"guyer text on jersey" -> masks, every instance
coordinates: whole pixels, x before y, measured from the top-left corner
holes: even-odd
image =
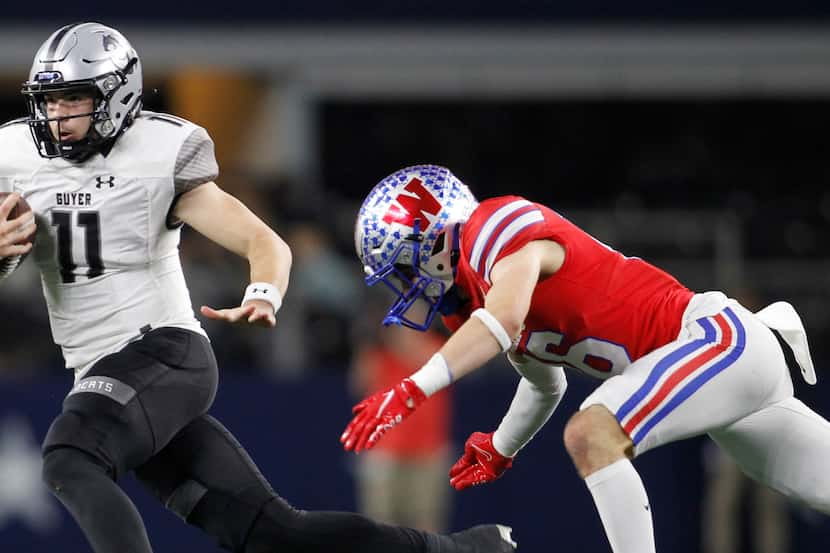
[[[59,206],[90,206],[92,203],[92,193],[84,192],[60,192],[56,194],[56,204]]]

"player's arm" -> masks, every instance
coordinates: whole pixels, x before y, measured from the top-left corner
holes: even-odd
[[[355,416],[341,436],[345,449],[359,451],[373,446],[387,430],[396,425],[429,396],[475,370],[500,353],[506,351],[515,337],[519,335],[537,282],[559,269],[564,261],[564,248],[552,241],[533,241],[495,264],[490,274],[492,285],[485,299],[485,307],[474,314],[459,328],[425,366],[391,390],[373,396],[354,407]]]
[[[567,382],[563,368],[539,362],[521,354],[508,353],[508,359],[521,378],[509,408],[496,431],[488,433],[475,432],[466,440],[464,453],[450,470],[450,484],[458,490],[495,480],[512,464],[512,459],[533,437],[548,420],[561,400],[567,387]],[[564,249],[558,244],[548,241],[537,241],[529,243],[519,251],[495,264],[491,275],[493,286],[485,299],[485,307],[490,315],[479,319],[476,336],[469,332],[470,339],[460,344],[459,348],[468,347],[475,350],[472,340],[480,334],[480,327],[485,326],[500,349],[504,349],[504,333],[512,339],[520,334],[537,282],[555,272],[564,262]],[[458,330],[475,322],[474,316]]]
[[[465,376],[508,348],[513,339],[519,335],[530,307],[531,299],[538,281],[558,269],[565,254],[560,245],[550,241],[534,241],[527,244],[516,252],[499,260],[490,273],[492,285],[485,298],[485,314],[477,312],[463,324],[444,345],[439,352],[445,360],[453,381]]]
[[[263,293],[257,292],[240,306],[233,308],[216,310],[203,305],[200,312],[207,317],[232,322],[245,321],[262,326],[272,327],[276,324],[275,313],[288,286],[292,257],[288,245],[267,225],[237,199],[219,188],[215,183],[209,182],[194,188],[181,196],[175,206],[173,215],[219,245],[247,259],[250,265],[250,282],[266,284],[267,291]],[[246,299],[252,296],[250,290],[246,294]]]
[[[496,480],[510,467],[515,456],[546,423],[560,402],[567,388],[567,381],[562,367],[546,364],[520,354],[508,353],[508,360],[522,377],[507,412],[496,430],[490,433],[474,432],[466,441],[463,455],[450,470],[450,484],[457,490]]]

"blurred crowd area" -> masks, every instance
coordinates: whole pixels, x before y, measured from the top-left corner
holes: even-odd
[[[253,91],[231,86],[226,107],[195,97],[179,83],[156,79],[147,95],[147,108],[185,116],[205,126],[215,139],[221,171],[218,183],[246,203],[285,238],[295,252],[291,283],[274,332],[203,321],[224,370],[290,378],[323,372],[345,372],[355,349],[375,340],[388,296],[366,289],[353,247],[353,222],[362,197],[381,178],[402,166],[433,162],[450,167],[480,198],[515,193],[549,205],[627,255],[637,255],[667,269],[695,290],[721,289],[755,309],[781,298],[792,302],[805,319],[819,370],[829,353],[830,321],[826,308],[830,263],[826,245],[830,234],[829,149],[825,131],[830,125],[830,99],[811,97],[625,99],[621,98],[475,101],[407,98],[391,101],[320,99],[312,105],[314,164],[288,175],[251,170],[240,145],[262,120],[238,98]],[[63,365],[57,348],[51,344],[48,321],[34,264],[30,260],[0,287],[1,376],[11,379],[52,371]],[[238,304],[248,280],[247,263],[184,228],[180,250],[194,306],[230,307]],[[0,94],[0,112],[5,120],[24,115],[24,104],[12,80]]]

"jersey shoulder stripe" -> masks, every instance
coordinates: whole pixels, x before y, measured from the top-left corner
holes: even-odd
[[[188,120],[171,114],[146,110],[142,110],[136,120],[136,122],[142,121],[146,122],[155,121],[167,124],[169,129],[180,128],[186,135],[193,131],[191,130],[200,126]]]
[[[7,122],[0,125],[0,129],[2,129],[15,125],[24,124],[28,121],[26,117],[22,117]]]
[[[161,121],[178,127],[182,127],[186,125],[192,125],[192,123],[182,118],[169,114],[152,112],[144,111],[141,116],[148,118],[146,119]]]
[[[124,154],[120,156],[113,156],[111,162],[117,157],[120,164],[128,167],[127,172],[141,174],[174,174],[177,167],[177,161],[184,146],[187,153],[190,151],[188,139],[192,136],[205,133],[203,128],[189,121],[164,113],[159,113],[143,110],[132,125],[119,137],[113,149],[113,154]],[[140,155],[141,163],[135,162],[136,155]]]
[[[503,206],[490,215],[481,227],[472,248],[469,261],[472,268],[478,269],[484,249],[497,226],[513,213],[518,210],[531,204],[526,200],[515,200]]]
[[[505,246],[529,227],[544,223],[544,217],[540,209],[534,204],[526,200],[519,199],[502,206],[487,218],[476,237],[469,260],[471,268],[480,275],[489,285],[491,270]]]
[[[174,119],[170,118],[160,115],[150,115],[146,117],[151,120],[155,120],[164,122],[175,126],[180,127],[184,125],[183,123]]]

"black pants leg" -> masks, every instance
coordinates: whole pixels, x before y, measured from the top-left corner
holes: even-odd
[[[200,335],[176,329],[159,329],[96,364],[65,399],[63,413],[55,420],[44,443],[44,478],[77,521],[97,553],[152,553],[144,527],[132,503],[114,483],[120,475],[134,469],[138,478],[169,509],[218,540],[223,547],[236,553],[473,553],[501,551],[489,544],[500,544],[495,527],[446,537],[375,522],[358,514],[342,512],[312,512],[295,509],[275,493],[238,441],[216,420],[204,414],[212,402],[216,388],[217,368],[209,343]]]
[[[179,329],[161,328],[96,363],[84,377],[77,382],[63,403],[63,411],[54,421],[43,444],[44,461],[43,472],[44,481],[78,523],[96,553],[153,553],[144,526],[134,505],[116,483],[118,477],[144,463],[164,447],[184,427],[207,410],[212,402],[216,387],[216,364],[208,342],[200,335]]]
[[[411,529],[377,523],[359,514],[345,512],[307,511],[296,509],[274,492],[244,449],[226,428],[210,416],[203,416],[192,423],[173,439],[165,449],[136,471],[139,480],[166,505],[189,523],[198,527],[217,539],[223,548],[239,553],[417,553],[440,550],[435,544],[447,538]],[[448,541],[447,551],[453,551]]]
[[[71,514],[83,531],[95,552],[146,553],[152,552],[147,534],[140,516],[131,500],[113,480],[105,467],[87,453],[74,448],[64,447],[52,450],[45,456],[43,470],[51,490]]]

